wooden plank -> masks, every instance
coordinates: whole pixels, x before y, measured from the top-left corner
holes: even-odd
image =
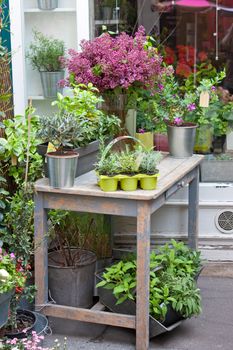
[[[197,250],[198,246],[198,230],[199,208],[199,169],[197,166],[196,171],[196,175],[192,181],[189,185],[189,196],[188,217],[188,241],[189,245],[192,249]]]
[[[137,205],[136,201],[126,199],[93,197],[89,196],[78,196],[74,194],[56,193],[44,193],[44,207],[48,209],[59,209],[75,211],[113,215],[131,216],[135,217],[137,214]]]
[[[119,314],[109,312],[101,311],[94,311],[90,309],[77,308],[68,306],[58,305],[47,304],[42,311],[45,315],[50,316],[67,319],[93,323],[110,325],[120,327],[135,329],[136,322],[135,321],[135,316]]]
[[[104,305],[100,302],[98,302],[95,304],[94,305],[91,309],[93,311],[102,311],[106,309],[105,305]]]
[[[55,193],[72,194],[76,195],[89,196],[101,197],[106,198],[116,198],[142,200],[147,200],[156,198],[166,190],[172,185],[181,179],[185,175],[197,166],[202,160],[204,156],[198,155],[193,155],[195,156],[185,159],[178,159],[170,157],[166,157],[159,165],[160,173],[160,177],[158,183],[158,187],[156,190],[148,191],[140,190],[128,192],[119,190],[114,192],[105,192],[101,191],[97,184],[97,180],[96,176],[94,172],[90,172],[79,177],[75,181],[75,186],[71,188],[56,189],[52,188],[48,185],[48,179],[41,179],[36,182],[35,187],[36,191]]]
[[[43,193],[36,193],[34,198],[35,200],[34,221],[35,233],[35,254],[34,252],[35,260],[35,284],[38,289],[36,295],[36,299],[35,301],[37,310],[40,310],[40,305],[42,305],[48,301],[48,266],[47,243],[47,237],[44,235],[47,231],[47,215],[46,211],[43,206]]]
[[[137,228],[137,287],[136,310],[136,350],[149,350],[149,275],[150,253],[150,241],[151,221],[150,206],[148,202],[139,202],[138,205]]]

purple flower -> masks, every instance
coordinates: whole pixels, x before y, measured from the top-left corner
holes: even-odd
[[[165,89],[164,88],[164,86],[163,85],[159,83],[158,85],[158,89],[161,90]]]
[[[183,120],[181,117],[176,117],[174,120],[174,124],[178,126],[182,125],[184,121]]]
[[[15,259],[15,254],[14,253],[10,253],[10,257],[11,259]]]
[[[80,45],[82,50],[80,53],[74,50],[69,50],[70,57],[64,61],[69,72],[74,78],[76,82],[86,84],[91,83],[98,88],[101,93],[107,90],[112,90],[118,87],[126,89],[134,85],[139,85],[149,90],[153,89],[158,77],[159,77],[166,71],[162,66],[162,58],[154,48],[145,49],[146,37],[145,30],[141,25],[134,37],[124,33],[112,38],[107,32],[91,41],[83,40]],[[69,85],[68,79],[66,84]]]
[[[139,129],[139,133],[144,134],[145,133],[145,129],[141,128]]]
[[[216,89],[215,85],[214,87],[213,85],[211,88],[212,91],[215,91]]]
[[[189,103],[187,107],[188,111],[193,111],[197,108],[196,107],[195,103],[190,103],[190,105]]]

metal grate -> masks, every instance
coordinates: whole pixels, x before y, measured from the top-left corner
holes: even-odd
[[[215,218],[215,223],[218,230],[223,233],[233,233],[233,210],[224,210],[222,211],[217,213],[216,217]]]

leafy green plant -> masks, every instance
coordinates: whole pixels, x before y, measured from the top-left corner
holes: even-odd
[[[148,174],[148,175],[152,174],[156,174],[158,171],[157,167],[162,158],[162,154],[160,152],[156,152],[152,150],[148,151],[140,151],[139,156],[140,162],[139,169],[139,173]]]
[[[41,177],[42,171],[42,158],[37,152],[37,146],[40,142],[37,137],[38,117],[34,113],[34,109],[28,108],[26,111],[25,116],[19,115],[16,116],[12,119],[7,119],[2,122],[1,126],[4,130],[5,138],[0,138],[0,152],[1,172],[2,176],[7,178],[8,184],[11,188],[8,190],[14,194],[16,188],[15,184],[18,186],[22,186],[25,182],[26,164],[28,161],[28,182],[34,182],[37,178]],[[11,185],[12,180],[14,183]],[[28,158],[26,157],[28,152]]]
[[[98,174],[101,175],[113,176],[114,175],[119,174],[119,167],[120,167],[117,155],[114,151],[113,153],[111,153],[106,157],[102,155],[99,160],[95,165],[95,169]]]
[[[10,253],[10,254],[6,253],[1,247],[0,249],[0,294],[3,293],[7,292],[16,288],[17,287],[23,287],[24,285],[25,280],[23,272],[18,270],[17,267],[15,255],[14,253]]]
[[[33,69],[37,69],[39,71],[45,71],[52,72],[59,71],[63,69],[63,64],[60,57],[64,57],[65,50],[64,41],[56,39],[47,36],[37,31],[34,31],[34,42],[30,44],[28,52],[27,57],[31,62]]]
[[[177,242],[174,240],[152,252],[150,256],[150,296],[149,303],[151,316],[162,321],[165,319],[169,306],[185,317],[190,317],[193,315],[198,315],[201,311],[201,303],[200,290],[196,287],[195,276],[199,273],[201,266],[200,253],[193,251],[181,242]],[[125,261],[121,261],[105,269],[105,271],[102,275],[102,281],[97,284],[97,287],[102,287],[111,290],[116,299],[117,305],[128,299],[132,300],[136,300],[136,262],[135,257],[130,258]]]
[[[86,85],[82,84],[76,85],[72,84],[72,96],[64,96],[58,92],[57,100],[52,103],[53,106],[57,106],[61,113],[71,114],[76,117],[76,123],[82,126],[82,132],[79,138],[74,141],[74,146],[77,147],[84,146],[93,141],[99,139],[103,144],[105,140],[115,136],[119,132],[120,128],[120,119],[113,115],[109,116],[104,114],[97,106],[103,101],[101,97],[98,96],[98,90],[91,84]]]
[[[82,132],[82,125],[78,124],[76,118],[73,114],[65,114],[59,113],[51,116],[47,116],[39,117],[39,121],[40,127],[37,132],[37,137],[44,142],[51,142],[55,147],[58,152],[63,153],[65,152],[65,148],[74,146],[75,140],[78,140]]]

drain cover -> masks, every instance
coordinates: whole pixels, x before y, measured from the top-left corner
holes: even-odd
[[[233,210],[228,209],[227,211],[226,209],[217,213],[217,214],[215,217],[215,224],[218,230],[223,233],[233,233]]]

